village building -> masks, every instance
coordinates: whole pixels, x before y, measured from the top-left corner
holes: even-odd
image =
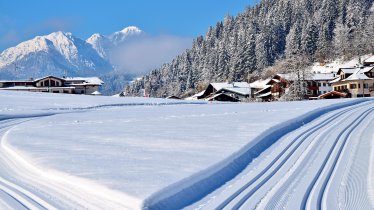
[[[250,82],[251,94],[251,98],[255,98],[256,97],[255,93],[257,93],[262,90],[268,87],[268,85],[267,85],[270,80],[271,79],[264,79],[266,80],[261,79],[259,80],[257,80],[251,83]]]
[[[203,93],[199,94],[200,95],[196,98],[199,99],[203,99],[209,101],[227,101],[236,102],[248,100],[250,96],[251,91],[250,86],[247,82],[234,82],[232,83],[210,83]]]
[[[271,79],[263,80],[258,81],[251,83],[251,87],[253,86],[255,91],[256,90],[258,91],[254,92],[254,96],[257,100],[264,101],[272,101],[278,99],[283,96],[286,92],[288,87],[289,87],[289,81],[285,78],[289,76],[285,74],[275,74]],[[257,89],[258,86],[259,88],[262,84],[262,89]]]
[[[334,73],[314,73],[311,78],[307,80],[307,84],[308,88],[307,89],[307,93],[308,97],[315,97],[320,95],[325,94],[331,91],[332,91],[332,84],[330,83],[335,77],[336,79],[336,74]]]
[[[58,93],[75,94],[98,95],[102,94],[97,89],[105,83],[102,80],[96,77],[65,77],[61,78],[53,76],[48,76],[41,78],[37,79],[23,80],[6,80],[0,81],[0,90],[24,91],[37,92],[45,92]]]
[[[343,93],[347,93],[347,97],[354,97],[352,98],[361,97],[374,97],[374,66],[360,66],[362,67],[344,68],[340,68],[337,74],[338,77],[331,82],[334,91],[342,92]]]

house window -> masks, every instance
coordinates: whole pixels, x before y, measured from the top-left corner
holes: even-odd
[[[357,85],[355,84],[350,84],[350,89],[357,89]]]
[[[318,83],[318,87],[321,87],[321,83]]]
[[[51,84],[52,87],[55,86],[55,81],[53,80],[52,79]]]
[[[45,86],[49,86],[49,81],[48,80],[44,82]]]
[[[326,87],[326,83],[323,83],[323,86]]]
[[[358,84],[358,88],[360,89],[361,88],[361,84]]]
[[[369,84],[367,83],[365,83],[363,87],[365,88],[363,89],[368,89],[369,88]]]
[[[339,89],[336,87],[334,87],[334,90],[337,91]]]
[[[322,93],[322,91],[318,91],[319,95],[323,94]]]

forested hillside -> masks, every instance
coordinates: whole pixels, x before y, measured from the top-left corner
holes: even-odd
[[[126,88],[126,95],[138,95],[144,90],[153,97],[161,97],[171,95],[185,96],[192,94],[205,87],[209,82],[236,81],[242,81],[247,79],[249,75],[257,74],[267,67],[272,65],[278,60],[302,56],[310,61],[317,61],[322,62],[326,60],[343,57],[347,59],[356,55],[374,52],[374,13],[373,0],[263,0],[257,6],[248,8],[236,17],[228,16],[222,22],[218,22],[215,27],[210,27],[205,36],[197,37],[194,41],[191,49],[178,56],[170,63],[164,65],[146,75],[141,79],[136,81]]]

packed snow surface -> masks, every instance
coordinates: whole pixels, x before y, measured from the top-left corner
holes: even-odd
[[[53,209],[176,209],[183,208],[222,209],[275,208],[298,209],[302,207],[313,209],[320,207],[330,209],[362,206],[365,210],[373,207],[373,168],[374,156],[372,140],[373,112],[373,102],[369,99],[327,100],[315,101],[239,104],[140,98],[104,97],[0,91],[0,209],[38,209],[42,208]],[[359,201],[353,194],[360,193]]]

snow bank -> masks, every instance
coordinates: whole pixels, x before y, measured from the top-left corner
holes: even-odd
[[[332,105],[317,109],[301,116],[269,128],[240,150],[224,160],[214,165],[191,176],[169,186],[154,194],[144,201],[144,209],[180,209],[189,205],[199,200],[227,182],[244,170],[247,165],[273,144],[281,137],[290,132],[298,128],[331,111],[361,103],[373,99],[357,99],[359,100],[349,101]]]

